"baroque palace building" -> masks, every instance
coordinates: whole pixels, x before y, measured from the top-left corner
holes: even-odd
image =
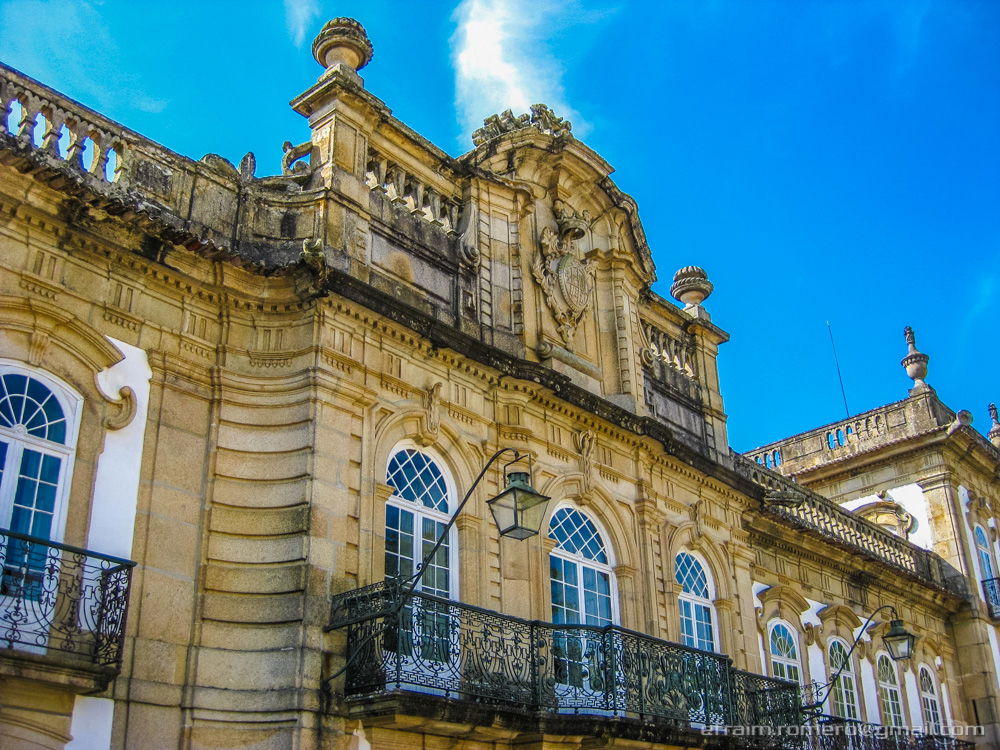
[[[926,358],[913,345],[904,362],[916,385],[901,402],[739,456],[729,449],[715,357],[727,337],[704,308],[713,286],[699,267],[678,270],[671,290],[681,307],[651,292],[655,272],[635,203],[612,182],[608,163],[571,135],[571,126],[543,106],[487,118],[469,153],[453,159],[395,118],[356,73],[371,58],[371,45],[358,22],[335,18],[312,45],[324,72],[291,106],[310,122],[310,141],[284,147],[282,175],[257,177],[252,153],[236,167],[219,156],[184,158],[5,66],[0,75],[0,748],[429,748],[553,750],[702,747],[957,748],[967,741],[1000,748],[997,621],[1000,617],[997,532],[1000,423],[984,439],[925,385]],[[525,497],[524,522],[541,533],[508,529],[502,516],[512,496]],[[749,729],[803,726],[840,736],[752,737]],[[917,637],[908,659],[894,652],[901,630]],[[953,725],[978,725],[979,736],[946,737]],[[885,738],[872,725],[917,730]]]

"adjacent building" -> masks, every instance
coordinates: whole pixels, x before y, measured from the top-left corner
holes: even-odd
[[[612,168],[544,105],[488,117],[468,153],[454,159],[396,119],[359,76],[372,47],[358,22],[335,18],[312,45],[323,74],[291,106],[309,120],[310,141],[283,146],[282,175],[257,176],[253,153],[235,165],[216,155],[188,160],[5,66],[0,75],[0,748],[502,748],[833,747],[959,747],[948,727],[978,724],[985,747],[997,744],[996,448],[942,404],[921,378],[905,401],[741,456],[729,450],[716,358],[727,336],[705,309],[713,285],[697,266],[675,274],[672,303],[650,290],[656,274],[635,203],[610,180]],[[923,732],[862,745],[748,735],[748,727],[858,727],[866,723]],[[541,531],[500,535],[501,493],[530,487],[550,499],[525,514]],[[883,641],[895,619],[916,638],[912,657],[896,662]]]

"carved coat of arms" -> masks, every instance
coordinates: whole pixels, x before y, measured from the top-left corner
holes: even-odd
[[[560,222],[558,233],[550,227],[543,229],[539,239],[540,251],[536,252],[532,260],[532,275],[541,288],[549,308],[555,319],[559,333],[568,348],[572,348],[576,330],[591,301],[594,286],[593,271],[590,261],[579,261],[573,251],[573,243],[583,235],[585,223],[580,219],[571,220],[567,219]]]

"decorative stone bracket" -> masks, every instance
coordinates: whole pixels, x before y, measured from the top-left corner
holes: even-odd
[[[440,434],[441,412],[441,401],[440,394],[444,383],[436,382],[425,389],[422,399],[423,405],[423,412],[420,416],[420,424],[419,431],[414,437],[417,443],[425,447],[429,446],[437,442]]]

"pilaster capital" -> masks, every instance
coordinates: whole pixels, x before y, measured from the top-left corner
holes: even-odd
[[[468,513],[464,513],[455,518],[455,527],[461,532],[465,532],[469,530],[474,531],[478,531],[482,524],[481,519],[474,515]]]
[[[392,486],[378,481],[375,485],[375,498],[382,503],[385,503],[393,494],[395,490]]]
[[[615,576],[620,579],[627,580],[633,580],[636,575],[637,571],[636,567],[625,564],[619,564],[614,567]]]
[[[916,482],[923,492],[927,492],[940,489],[954,489],[956,485],[953,480],[953,475],[949,472],[942,472],[928,477],[927,477]]]

